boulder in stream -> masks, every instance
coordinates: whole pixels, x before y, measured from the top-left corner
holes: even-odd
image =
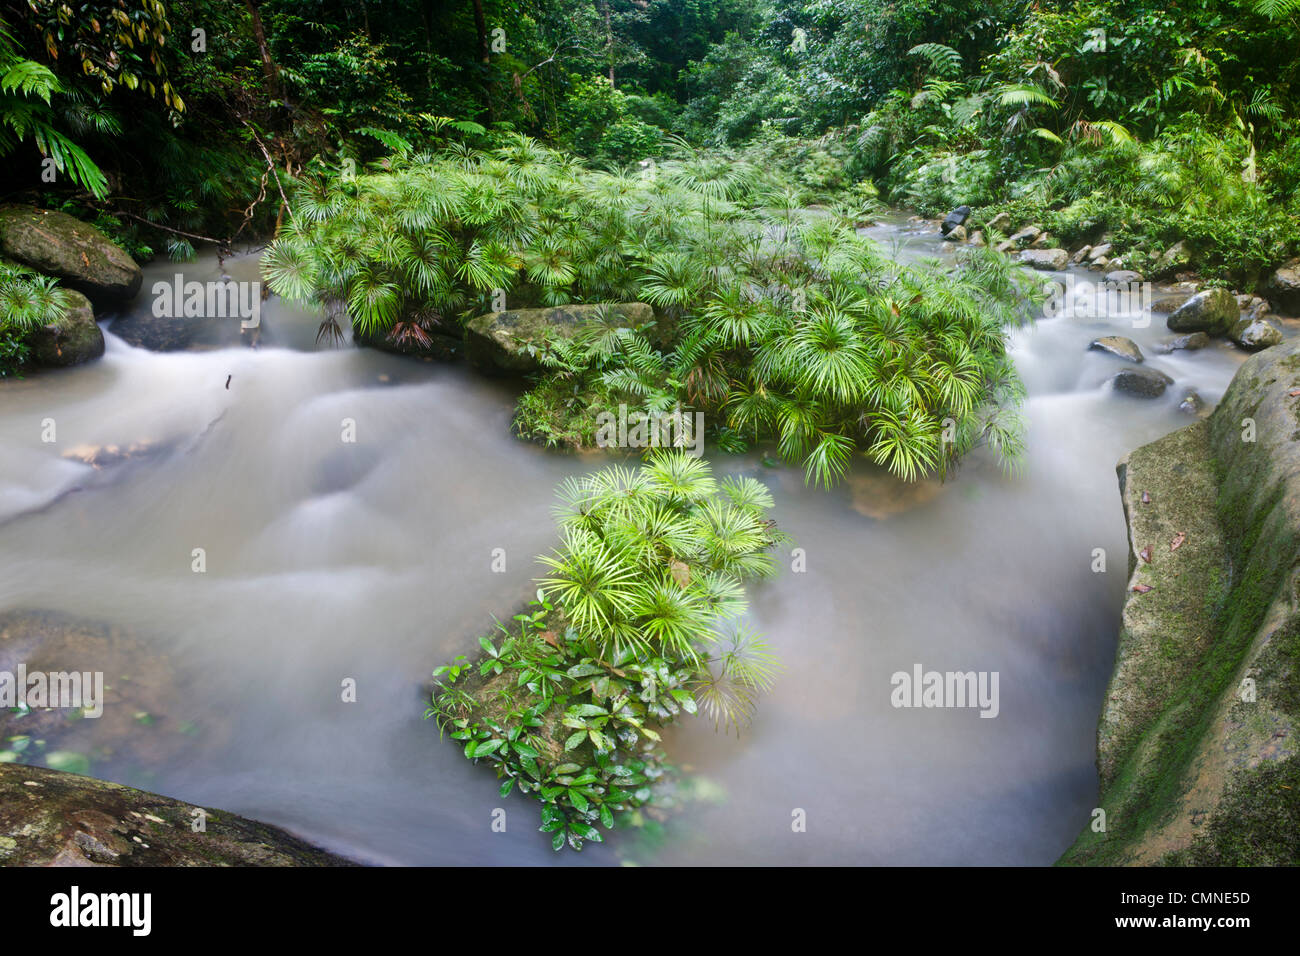
[[[964,225],[971,213],[971,208],[967,205],[960,205],[948,214],[941,226],[941,231],[946,238],[953,230]]]
[[[105,340],[95,318],[91,302],[81,293],[73,289],[64,289],[66,312],[60,321],[40,327],[28,334],[27,340],[31,348],[31,359],[35,364],[48,367],[64,367],[78,365],[101,357],[105,350]]]
[[[1148,398],[1159,397],[1174,380],[1166,374],[1150,367],[1135,367],[1123,368],[1113,379],[1114,387],[1118,390],[1141,397]]]
[[[143,277],[141,269],[127,253],[92,226],[64,213],[22,205],[0,206],[0,253],[37,271],[60,278],[66,286],[81,292],[97,307],[102,308],[134,299],[140,289]]]
[[[1130,339],[1122,336],[1103,336],[1092,341],[1089,346],[1090,350],[1104,351],[1123,359],[1136,363],[1144,362],[1144,357],[1137,344]]]
[[[1168,316],[1166,323],[1170,330],[1178,332],[1190,332],[1203,331],[1211,335],[1223,335],[1228,333],[1240,317],[1240,310],[1235,298],[1228,290],[1221,288],[1211,288],[1198,293]]]
[[[1164,344],[1163,351],[1168,352],[1183,350],[1195,351],[1207,347],[1211,341],[1210,337],[1204,332],[1196,332],[1175,337]]]
[[[1229,334],[1232,341],[1239,347],[1248,351],[1257,351],[1280,344],[1283,340],[1282,332],[1264,318],[1243,318],[1235,324]]]

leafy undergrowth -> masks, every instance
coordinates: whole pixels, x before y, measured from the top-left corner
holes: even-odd
[[[559,517],[562,546],[543,560],[549,569],[531,606],[494,638],[481,637],[483,656],[476,663],[463,656],[433,672],[438,685],[426,714],[463,747],[467,758],[494,766],[504,796],[516,788],[542,802],[542,831],[551,834],[553,847],[578,849],[651,800],[654,787],[667,771],[659,730],[682,714],[703,710],[720,727],[737,729],[752,716],[758,694],[771,686],[779,666],[763,641],[739,622],[747,607],[743,582],[772,573],[771,548],[784,538],[764,515],[773,502],[763,485],[749,478],[715,480],[707,463],[680,452],[664,452],[634,469],[617,466],[562,484]]]

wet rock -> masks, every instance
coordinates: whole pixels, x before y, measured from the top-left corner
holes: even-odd
[[[1257,351],[1280,344],[1283,340],[1282,332],[1265,319],[1254,319],[1244,318],[1235,324],[1230,333],[1231,340],[1240,347],[1248,351]]]
[[[971,213],[971,208],[966,205],[961,205],[951,211],[941,224],[941,231],[946,238],[954,230],[960,227],[963,227]]]
[[[131,346],[157,352],[166,352],[234,347],[254,344],[258,330],[243,330],[239,318],[168,316],[156,316],[148,309],[136,309],[127,314],[112,318],[109,330]]]
[[[1290,261],[1276,270],[1265,285],[1265,295],[1277,311],[1290,315],[1300,314],[1300,257]]]
[[[22,205],[0,206],[0,253],[45,274],[58,277],[65,285],[82,293],[96,306],[103,307],[131,300],[139,293],[143,278],[141,269],[128,254],[92,226],[63,213]]]
[[[1128,338],[1120,336],[1104,336],[1092,341],[1089,346],[1090,350],[1104,351],[1116,356],[1135,363],[1142,363],[1144,358],[1137,344]]]
[[[1164,344],[1164,352],[1171,352],[1179,350],[1197,350],[1207,347],[1211,341],[1210,337],[1204,332],[1197,332],[1176,337]]]
[[[541,368],[538,352],[547,342],[570,337],[587,324],[600,321],[635,329],[646,327],[654,321],[654,310],[644,302],[611,305],[584,304],[488,313],[470,320],[466,327],[466,354],[470,362],[482,369],[505,374],[524,374]]]
[[[81,364],[101,357],[105,350],[105,340],[95,318],[91,302],[80,292],[73,289],[64,289],[66,312],[61,320],[39,328],[28,335],[32,360],[36,364],[48,367],[66,367]]]
[[[356,863],[321,849],[278,828],[224,811],[198,807],[167,797],[79,775],[23,765],[0,765],[0,866],[352,866]],[[196,808],[204,810],[204,832],[193,832]]]
[[[1053,249],[1028,249],[1020,252],[1020,261],[1036,269],[1058,271],[1065,268],[1068,262],[1068,253],[1064,249],[1057,248]]]
[[[947,231],[944,235],[944,240],[952,242],[960,242],[967,240],[967,233],[965,227],[961,225],[956,225]]]
[[[1105,276],[1105,282],[1114,283],[1120,285],[1127,285],[1133,283],[1139,283],[1143,281],[1141,274],[1131,270],[1116,270],[1107,273]]]
[[[1189,390],[1179,404],[1179,410],[1187,414],[1198,415],[1203,411],[1205,404],[1203,400],[1195,390]]]
[[[1167,327],[1171,330],[1181,332],[1204,331],[1211,335],[1227,334],[1240,317],[1240,311],[1234,296],[1224,288],[1213,288],[1197,293],[1171,314],[1167,320]]]
[[[1161,396],[1174,381],[1171,377],[1157,370],[1145,366],[1139,367],[1136,366],[1122,369],[1113,379],[1114,387],[1118,390],[1141,397],[1153,398]]]
[[[1187,267],[1191,261],[1191,250],[1185,240],[1180,240],[1168,249],[1160,256],[1152,270],[1152,277],[1158,279],[1163,279],[1171,277]]]

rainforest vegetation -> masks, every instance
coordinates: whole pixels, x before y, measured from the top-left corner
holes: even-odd
[[[1018,409],[1024,390],[1007,348],[1010,331],[1034,315],[1042,282],[995,246],[1016,228],[1035,223],[1063,245],[1105,244],[1126,269],[1151,275],[1179,249],[1178,269],[1210,285],[1252,292],[1300,250],[1300,0],[478,0],[0,0],[0,154],[6,173],[1,201],[59,211],[91,224],[141,262],[256,250],[268,292],[319,312],[319,348],[373,345],[432,358],[440,341],[462,342],[476,318],[577,304],[597,310],[575,333],[534,340],[512,423],[520,438],[571,450],[597,445],[597,411],[625,407],[642,416],[704,413],[711,450],[768,452],[802,469],[807,484],[829,489],[862,457],[905,480],[948,476],[977,447],[1013,468],[1025,447]],[[438,669],[427,717],[512,789],[537,797],[553,847],[578,849],[641,808],[668,769],[657,729],[699,709],[719,727],[740,730],[780,668],[764,642],[743,624],[747,584],[774,571],[779,532],[767,488],[751,478],[715,479],[707,460],[661,449],[637,463],[612,465],[561,486],[557,550],[543,558],[536,598],[468,655]],[[73,309],[61,282],[0,256],[0,377],[24,374],[37,336]],[[952,257],[908,261],[862,234],[887,209],[932,220],[960,207],[988,241],[954,244]],[[633,327],[619,309],[635,305],[653,320]]]
[[[488,308],[493,290],[504,290],[511,305],[644,299],[658,310],[654,341],[615,327],[555,350],[518,411],[519,432],[550,444],[589,444],[593,426],[574,411],[604,401],[652,409],[683,405],[712,412],[713,439],[729,449],[770,437],[817,482],[832,482],[856,450],[908,477],[945,470],[976,444],[990,444],[1015,459],[1014,378],[999,337],[1026,288],[1010,270],[973,250],[955,278],[922,268],[900,271],[852,233],[880,200],[934,216],[965,203],[979,225],[1005,210],[1014,224],[1035,222],[1069,243],[1105,238],[1139,271],[1180,240],[1205,276],[1252,281],[1297,251],[1297,6],[1289,0],[1204,0],[1173,8],[1147,3],[900,2],[599,0],[576,6],[554,2],[169,2],[6,0],[0,44],[0,152],[9,168],[8,198],[64,210],[94,223],[140,259],[278,237],[267,264],[274,290],[322,303],[328,328],[346,321],[413,341]],[[0,370],[21,365],[24,336],[59,299],[40,279],[6,267]],[[801,212],[814,203],[830,214],[811,223]]]

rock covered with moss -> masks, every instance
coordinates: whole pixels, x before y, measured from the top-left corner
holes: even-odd
[[[0,765],[0,865],[18,866],[352,866],[353,862],[318,848],[278,828],[222,811],[201,807],[105,781],[49,769],[18,765]]]
[[[1300,720],[1300,573],[1295,566],[1300,547],[1300,341],[1259,352],[1244,363],[1212,416],[1132,452],[1119,465],[1121,492],[1129,528],[1128,587],[1116,664],[1099,726],[1100,809],[1106,812],[1104,831],[1088,827],[1061,860],[1067,863],[1295,863],[1294,821],[1300,817],[1300,790],[1284,784],[1297,775],[1296,735]]]
[[[143,277],[140,267],[127,253],[92,226],[64,213],[29,206],[11,205],[0,208],[0,252],[12,259],[45,274],[57,277],[69,287],[80,291],[97,306],[102,307],[131,300],[139,292]]]

